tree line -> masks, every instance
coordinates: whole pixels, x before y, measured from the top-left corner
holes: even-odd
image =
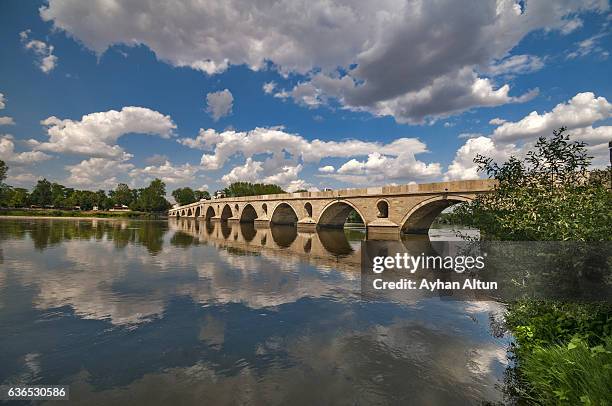
[[[224,196],[229,197],[236,197],[275,194],[286,193],[280,186],[272,184],[255,183],[245,182],[234,182],[222,190]],[[173,190],[172,195],[178,204],[183,205],[193,203],[202,199],[210,199],[211,197],[209,191],[194,190],[188,187],[184,187]]]
[[[8,169],[7,165],[0,159],[0,207],[24,208],[34,206],[45,208],[70,209],[92,210],[95,206],[100,210],[107,210],[115,206],[127,206],[130,210],[148,212],[160,212],[168,209],[172,206],[165,197],[166,193],[166,185],[161,179],[154,179],[147,187],[131,189],[126,183],[119,183],[114,190],[106,191],[101,189],[96,191],[74,189],[45,179],[40,179],[31,191],[25,188],[14,187],[4,183]]]
[[[8,167],[5,162],[0,160],[0,207],[23,208],[34,206],[45,208],[70,209],[78,208],[82,210],[91,210],[96,207],[100,210],[107,210],[115,206],[126,206],[133,211],[156,212],[164,211],[170,208],[171,204],[166,198],[166,184],[159,179],[155,179],[146,188],[137,188],[131,189],[126,183],[119,183],[115,189],[107,191],[100,189],[96,191],[74,189],[45,179],[40,179],[31,191],[25,188],[15,187],[5,184]],[[222,190],[224,196],[235,197],[286,193],[279,185],[270,184],[243,182],[235,182]],[[171,194],[179,205],[183,205],[193,203],[202,199],[211,199],[210,192],[203,190],[194,190],[188,187],[174,189]]]

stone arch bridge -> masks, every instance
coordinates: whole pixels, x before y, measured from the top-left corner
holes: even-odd
[[[366,227],[369,236],[397,236],[400,232],[422,234],[427,232],[434,219],[446,208],[454,204],[473,200],[476,195],[489,192],[496,184],[491,180],[464,180],[458,181],[351,189],[317,192],[309,192],[226,198],[201,201],[170,209],[168,214],[172,217],[186,217],[216,221],[241,222],[254,222],[256,226],[268,226],[272,224],[293,224],[302,229],[314,229],[318,227],[343,227],[350,213],[354,210],[360,215]]]

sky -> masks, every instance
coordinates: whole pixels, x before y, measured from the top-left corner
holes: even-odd
[[[609,1],[432,1],[364,0],[342,1],[297,0],[157,1],[78,0],[18,1],[0,0],[0,157],[10,168],[6,184],[30,188],[42,177],[79,189],[113,189],[119,181],[140,188],[156,177],[166,181],[168,192],[183,186],[214,191],[236,181],[276,183],[288,191],[431,182],[482,177],[472,162],[477,153],[503,162],[512,155],[523,156],[540,136],[548,136],[559,126],[567,126],[574,139],[587,142],[595,168],[608,165],[608,141],[612,140],[612,18]]]

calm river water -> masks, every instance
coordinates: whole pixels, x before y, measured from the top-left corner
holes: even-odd
[[[458,405],[500,401],[508,338],[496,336],[491,320],[501,317],[502,306],[492,302],[466,302],[436,298],[417,300],[385,299],[367,300],[360,295],[359,250],[363,232],[338,230],[304,234],[289,226],[260,229],[245,225],[208,224],[187,219],[165,221],[2,219],[0,223],[0,385],[71,385],[69,404],[201,405],[206,404],[389,404]],[[444,231],[433,230],[430,238],[446,238]]]

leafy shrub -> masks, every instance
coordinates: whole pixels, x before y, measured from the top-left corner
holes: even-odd
[[[591,347],[582,339],[575,337],[568,344],[534,348],[532,352],[524,357],[522,361],[521,374],[528,383],[533,393],[528,399],[542,404],[579,405],[612,405],[612,336],[607,336],[602,343]]]

